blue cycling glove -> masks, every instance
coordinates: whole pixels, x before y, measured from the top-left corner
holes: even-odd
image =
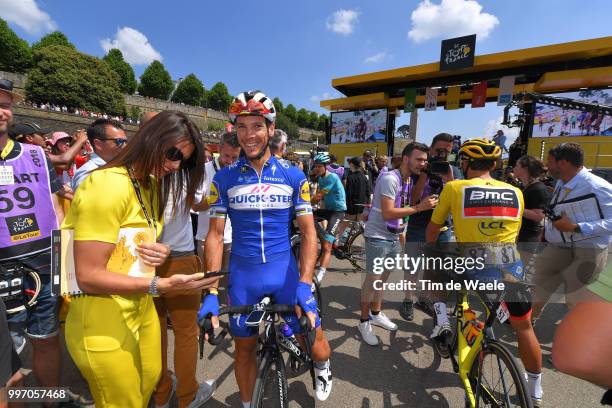
[[[312,292],[312,285],[307,283],[299,281],[296,292],[296,296],[298,304],[300,305],[305,312],[312,312],[316,313],[317,309],[317,303],[315,298]]]
[[[213,294],[208,294],[204,299],[204,301],[198,313],[198,322],[201,322],[210,312],[214,316],[218,316],[219,312],[219,303],[218,296]]]

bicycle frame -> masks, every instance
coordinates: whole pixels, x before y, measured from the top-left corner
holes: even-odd
[[[475,292],[485,309],[486,317],[485,327],[476,338],[472,346],[469,345],[462,332],[463,325],[466,321],[464,315],[464,311],[469,309],[468,291],[464,289],[458,292],[456,307],[454,313],[457,317],[455,336],[456,336],[450,355],[454,370],[458,373],[470,403],[470,407],[476,407],[477,396],[475,394],[469,379],[469,374],[474,362],[482,348],[486,346],[488,339],[495,339],[491,327],[496,316],[491,309],[490,305],[485,302],[479,293]],[[457,350],[457,358],[455,358],[454,351]]]

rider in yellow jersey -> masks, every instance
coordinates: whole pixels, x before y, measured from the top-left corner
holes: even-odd
[[[461,168],[465,176],[466,180],[457,180],[447,183],[441,193],[439,203],[435,209],[426,232],[426,243],[435,243],[442,227],[449,214],[453,216],[454,230],[457,241],[464,248],[482,249],[489,261],[485,263],[484,275],[496,275],[502,270],[507,271],[516,277],[522,273],[522,267],[515,243],[520,229],[524,205],[522,193],[519,189],[509,184],[493,179],[490,173],[495,169],[496,163],[501,156],[501,148],[488,139],[477,138],[465,142],[459,151]],[[518,337],[519,353],[528,375],[528,385],[534,406],[540,406],[542,397],[541,378],[542,359],[540,346],[533,329],[530,318],[532,305],[530,291],[519,285],[506,284],[508,292],[512,292],[512,301],[507,303],[511,324]],[[436,315],[436,323],[431,337],[437,342],[447,344],[451,334],[445,302],[437,301],[433,304]]]

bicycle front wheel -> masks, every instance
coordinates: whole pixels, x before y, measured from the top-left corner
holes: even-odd
[[[523,374],[515,360],[507,349],[501,344],[492,340],[477,356],[472,365],[469,378],[476,400],[476,407],[483,407],[508,408],[513,407],[532,408],[532,403]]]
[[[365,239],[363,235],[363,231],[360,232],[350,237],[345,245],[346,247],[346,257],[353,266],[358,272],[364,272],[366,268],[366,258],[365,243]]]
[[[280,354],[275,355],[271,352],[267,352],[260,362],[252,399],[252,403],[255,408],[283,408],[288,407],[288,402],[287,391],[288,387],[284,360]]]

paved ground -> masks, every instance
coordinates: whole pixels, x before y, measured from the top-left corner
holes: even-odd
[[[333,350],[332,363],[334,379],[333,392],[329,400],[323,403],[317,402],[316,407],[464,407],[463,391],[449,361],[438,358],[427,338],[431,322],[425,314],[417,310],[414,322],[405,322],[397,312],[401,299],[389,300],[385,306],[386,314],[400,326],[395,334],[374,328],[382,343],[380,347],[371,347],[362,342],[356,327],[358,316],[357,306],[360,294],[361,276],[350,271],[348,262],[334,260],[324,282],[324,296],[327,302],[325,329]],[[545,366],[543,383],[545,395],[545,407],[597,407],[603,391],[595,386],[559,373],[552,368],[549,359],[555,326],[565,312],[564,307],[554,304],[546,310],[535,331],[543,346]],[[207,347],[205,357],[198,363],[198,377],[200,381],[210,378],[217,378],[218,388],[213,399],[205,407],[241,407],[232,368],[233,343],[228,339],[217,348]],[[305,374],[289,379],[290,407],[314,407],[315,403],[309,375]],[[85,387],[76,370],[65,354],[62,377],[65,384],[71,384],[74,389],[82,391]],[[496,333],[510,348],[516,357],[518,352],[511,332],[504,327],[500,327]],[[172,346],[168,352],[172,356]]]

